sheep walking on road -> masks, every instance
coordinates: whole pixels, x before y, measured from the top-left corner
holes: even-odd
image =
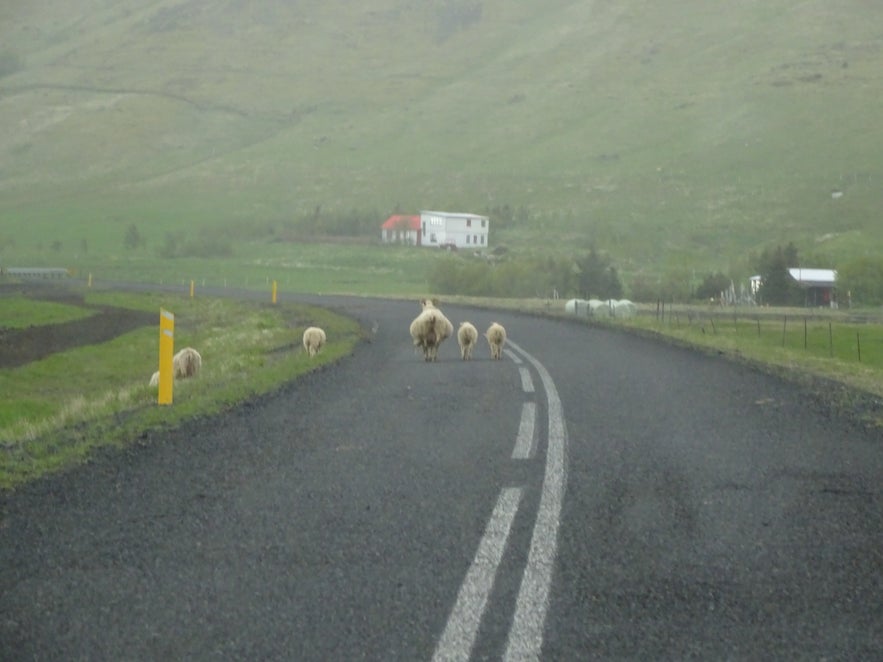
[[[308,353],[311,358],[317,355],[323,347],[326,341],[326,335],[323,329],[313,326],[311,326],[304,331],[303,338],[303,344],[304,348]]]
[[[491,352],[491,356],[493,360],[498,360],[502,359],[502,354],[506,339],[506,330],[501,324],[494,322],[489,327],[485,335],[489,344]]]
[[[468,321],[465,321],[460,324],[457,337],[461,352],[461,356],[462,360],[471,360],[473,350],[477,341],[478,334],[476,327]]]
[[[433,300],[421,299],[422,312],[410,324],[410,333],[415,347],[422,352],[425,362],[437,361],[438,349],[442,342],[453,334],[453,325],[436,306],[438,300]]]

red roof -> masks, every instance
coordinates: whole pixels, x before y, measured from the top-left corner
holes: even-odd
[[[392,215],[382,224],[382,229],[387,230],[394,229],[403,230],[401,229],[416,230],[420,229],[420,215],[407,215],[395,214],[397,215]]]

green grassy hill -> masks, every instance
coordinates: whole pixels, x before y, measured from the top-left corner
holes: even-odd
[[[241,243],[251,231],[320,213],[377,214],[377,228],[387,212],[436,208],[491,213],[496,242],[523,250],[565,251],[595,245],[612,253],[623,273],[684,268],[732,270],[742,268],[750,252],[791,240],[820,267],[878,251],[883,242],[883,122],[883,4],[859,0],[746,0],[739,3],[558,0],[362,0],[210,0],[29,0],[0,6],[0,262],[36,261],[54,241],[57,261],[88,248],[91,255],[121,254],[125,229],[134,222],[153,248],[170,232],[223,234]],[[520,210],[511,220],[494,216],[502,207]]]

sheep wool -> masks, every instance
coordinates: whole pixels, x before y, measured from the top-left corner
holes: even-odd
[[[326,341],[326,335],[323,329],[313,326],[311,326],[304,331],[303,338],[303,346],[311,358],[316,356],[322,349]]]
[[[491,352],[491,356],[493,360],[498,360],[502,359],[503,348],[507,337],[505,328],[500,324],[494,321],[490,326],[485,334],[489,344]]]
[[[425,299],[421,303],[422,311],[412,322],[410,326],[410,332],[415,348],[423,353],[426,362],[437,361],[438,349],[441,343],[453,334],[453,325],[437,307],[437,300],[430,301]]]
[[[478,334],[476,327],[468,321],[465,321],[460,324],[457,337],[461,352],[461,356],[462,360],[471,360],[473,350],[477,341]]]
[[[198,351],[191,347],[185,347],[173,356],[174,377],[177,379],[189,378],[197,376],[201,370],[202,358]]]

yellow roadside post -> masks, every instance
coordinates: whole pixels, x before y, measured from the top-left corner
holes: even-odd
[[[192,299],[194,296],[194,280],[191,280],[190,283],[190,298]]]
[[[277,303],[277,281],[273,279],[272,286],[272,303],[275,304]]]
[[[174,342],[174,314],[161,308],[160,316],[159,371],[160,375],[158,393],[158,405],[172,404],[173,398],[173,387],[174,379],[173,364]]]
[[[91,271],[88,275],[88,287],[91,288],[92,286],[92,275]]]

